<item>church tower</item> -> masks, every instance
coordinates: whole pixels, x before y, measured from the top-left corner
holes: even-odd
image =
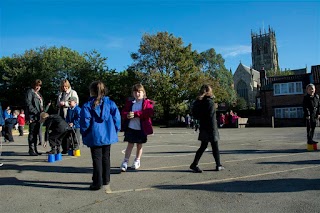
[[[261,32],[261,28],[259,34],[251,32],[252,54],[252,68],[255,70],[261,70],[264,66],[264,70],[268,71],[269,70],[274,70],[274,71],[279,69],[278,57],[278,53],[277,49],[275,32],[269,27],[268,32]]]

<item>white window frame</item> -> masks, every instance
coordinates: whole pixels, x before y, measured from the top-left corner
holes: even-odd
[[[284,108],[274,108],[274,112],[275,118],[303,118],[303,107],[288,107]]]
[[[273,86],[273,90],[274,96],[285,95],[290,95],[303,94],[302,83],[300,80],[299,82],[295,82],[281,83],[274,83]]]

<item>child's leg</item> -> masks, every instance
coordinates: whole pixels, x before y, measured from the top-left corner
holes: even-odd
[[[93,165],[93,173],[92,180],[93,182],[90,187],[91,190],[96,190],[100,188],[102,184],[102,174],[103,170],[102,165],[102,147],[91,147],[90,150],[91,150],[91,154]]]
[[[142,144],[141,143],[137,143],[136,158],[135,160],[140,160],[142,155],[143,149],[142,148]]]
[[[39,132],[38,133],[38,137],[39,141],[38,145],[42,145],[42,125],[40,125]]]
[[[19,134],[19,136],[23,136],[23,126],[18,126]]]
[[[129,141],[125,152],[125,157],[124,161],[127,161],[128,162],[131,155],[132,150],[134,146],[134,143],[129,143]]]
[[[104,185],[108,185],[110,182],[110,151],[111,145],[106,145],[108,146],[102,146],[102,184]]]
[[[8,137],[9,142],[14,142],[13,135],[12,134],[12,130],[13,128],[8,127],[8,133],[7,131]]]

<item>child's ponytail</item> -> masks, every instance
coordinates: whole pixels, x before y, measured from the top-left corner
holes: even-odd
[[[90,88],[90,95],[96,97],[96,99],[94,103],[94,106],[92,107],[95,107],[100,104],[102,98],[107,94],[107,90],[106,87],[102,81],[95,81],[91,83]]]

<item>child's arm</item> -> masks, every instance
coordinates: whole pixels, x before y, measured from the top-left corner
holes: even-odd
[[[81,110],[80,113],[80,131],[83,136],[85,136],[87,134],[87,130],[88,130],[90,126],[91,120],[90,105],[84,105]]]
[[[80,107],[76,107],[75,110],[74,117],[72,122],[74,127],[79,127],[80,125],[80,115],[81,109]]]
[[[44,112],[47,112],[51,104],[51,100],[47,105],[45,109],[44,108]]]
[[[135,111],[134,113],[135,117],[139,117],[141,119],[147,119],[153,116],[154,112],[153,105],[154,103],[151,101],[147,99],[144,104],[145,106],[145,108],[140,111]]]
[[[111,116],[112,116],[116,131],[119,132],[121,128],[121,116],[118,108],[114,102],[112,101],[111,100],[110,108],[110,112]]]
[[[48,119],[44,122],[43,126],[46,126],[45,137],[45,141],[48,141],[49,139],[49,131],[52,124],[52,119],[49,118],[51,117],[47,118]]]
[[[309,117],[310,116],[310,112],[308,108],[307,100],[306,96],[304,96],[303,103],[303,109],[305,118]]]
[[[124,108],[122,110],[121,115],[122,119],[126,120],[127,119],[129,118],[127,117],[129,112],[131,111],[132,103],[131,101],[127,101],[125,104]]]

